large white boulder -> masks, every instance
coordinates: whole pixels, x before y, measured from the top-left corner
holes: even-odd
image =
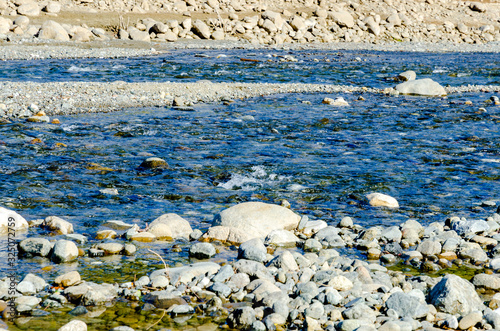
[[[447,95],[446,90],[438,83],[428,78],[420,79],[408,81],[401,83],[396,86],[397,91],[402,94],[414,95],[429,96],[443,96]]]
[[[289,209],[278,205],[268,204],[260,202],[247,202],[236,205],[224,210],[220,214],[216,215],[212,224],[214,226],[221,226],[238,229],[242,232],[247,234],[247,240],[254,238],[264,238],[274,230],[291,230],[297,227],[301,217]]]
[[[446,313],[464,315],[476,310],[482,310],[484,307],[483,302],[475,290],[474,285],[468,281],[456,275],[448,274],[439,281],[431,290],[428,296],[430,303],[434,305],[438,310]]]
[[[69,41],[70,39],[68,34],[66,30],[58,23],[54,21],[50,20],[49,20],[45,22],[44,22],[40,29],[38,33],[38,37],[41,39],[52,39],[60,41]]]

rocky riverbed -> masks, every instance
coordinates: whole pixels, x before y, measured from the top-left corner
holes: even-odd
[[[499,6],[497,2],[427,1],[388,0],[383,2],[366,0],[345,2],[337,1],[286,1],[278,0],[262,2],[247,0],[226,2],[214,0],[202,1],[193,0],[183,1],[93,1],[75,2],[53,1],[21,1],[1,0],[0,8],[0,39],[10,42],[41,40],[49,40],[87,42],[94,40],[107,40],[114,39],[169,43],[182,39],[227,40],[233,41],[244,40],[253,44],[313,43],[352,42],[382,43],[405,42],[420,42],[487,43],[500,40],[499,23]]]
[[[487,330],[500,328],[500,298],[497,292],[500,287],[497,272],[500,267],[499,243],[500,218],[495,201],[484,201],[483,207],[491,210],[491,216],[483,220],[452,217],[424,226],[412,218],[398,226],[384,227],[362,227],[349,217],[344,217],[333,225],[298,214],[284,200],[281,205],[252,202],[237,204],[216,214],[209,230],[192,229],[189,221],[175,214],[162,215],[141,230],[137,225],[114,221],[108,222],[105,229],[85,235],[74,233],[72,224],[56,216],[27,221],[15,211],[0,208],[1,231],[5,230],[4,219],[15,218],[17,232],[27,231],[27,238],[18,243],[20,262],[34,258],[54,264],[91,260],[97,265],[100,260],[119,254],[134,256],[144,243],[149,243],[152,258],[165,262],[153,247],[166,240],[183,242],[193,263],[174,267],[167,264],[151,272],[144,273],[137,269],[133,281],[96,283],[91,276],[82,276],[83,270],[73,270],[48,278],[35,272],[26,275],[16,286],[14,294],[8,294],[10,279],[0,280],[0,306],[5,318],[11,315],[6,301],[11,300],[20,315],[14,318],[15,328],[74,330],[98,329],[123,330],[170,327],[185,329],[198,324],[205,330],[217,329],[220,325],[225,328],[260,330],[299,329],[316,330]],[[398,208],[397,202],[394,198],[375,192],[366,197],[371,208]],[[42,237],[29,235],[41,226],[48,234]],[[218,256],[224,256],[225,263],[218,262]]]

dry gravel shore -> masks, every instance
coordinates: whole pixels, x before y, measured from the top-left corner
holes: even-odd
[[[0,82],[0,117],[15,117],[30,116],[42,109],[48,115],[58,115],[95,112],[108,112],[130,107],[169,107],[173,105],[188,106],[201,103],[209,103],[281,93],[322,92],[326,93],[359,92],[384,93],[383,90],[367,87],[359,87],[335,85],[301,84],[266,84],[220,83],[204,81],[200,83],[128,83],[119,81],[111,83],[81,82],[57,82],[45,83],[23,82]],[[113,41],[85,43],[64,43],[46,42],[42,44],[10,44],[0,47],[0,60],[31,60],[51,58],[106,58],[152,56],[178,48],[198,49],[203,48],[219,49],[248,48],[269,48],[270,46],[258,45],[242,42],[193,40],[166,44],[156,44],[117,40]],[[289,49],[330,49],[425,52],[500,52],[500,43],[492,43],[484,45],[437,43],[402,43],[382,45],[363,43],[330,43],[326,44],[309,44],[305,45],[293,44],[274,46]],[[491,91],[500,91],[500,86],[475,86],[448,87],[447,93]]]

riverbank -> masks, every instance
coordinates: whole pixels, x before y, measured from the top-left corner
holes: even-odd
[[[447,42],[465,44],[481,44],[500,41],[499,21],[500,6],[497,2],[427,1],[390,0],[382,2],[376,1],[355,1],[348,3],[336,1],[287,1],[277,0],[262,2],[247,1],[229,2],[213,0],[207,1],[148,1],[106,2],[20,1],[2,0],[0,5],[0,39],[8,43],[23,40],[49,40],[87,42],[95,40],[132,40],[149,42],[174,43],[181,39],[240,41],[261,45],[277,45],[289,43],[303,44],[308,43],[363,42],[374,44],[396,42]]]
[[[256,45],[244,41],[180,40],[174,43],[152,43],[133,41],[114,40],[106,41],[96,41],[85,43],[46,41],[27,41],[16,43],[3,43],[0,49],[0,61],[11,60],[63,59],[80,58],[116,58],[150,56],[154,56],[177,49],[218,49],[222,50],[229,49],[265,49],[288,50],[345,50],[352,51],[363,50],[395,52],[425,52],[446,53],[450,52],[465,53],[477,52],[500,53],[500,42],[492,42],[485,44],[461,44],[441,42],[437,43],[421,42],[404,42],[398,43],[376,44],[361,42],[341,42],[314,44],[293,44],[289,43],[280,45]]]
[[[30,117],[41,111],[49,116],[116,111],[127,108],[160,107],[179,107],[189,111],[196,105],[211,103],[231,102],[232,100],[249,98],[265,95],[292,93],[377,93],[394,94],[394,89],[383,89],[342,85],[314,84],[300,84],[296,83],[284,84],[234,83],[215,83],[207,81],[203,81],[196,83],[128,83],[121,81],[109,83],[85,82],[61,82],[45,83],[23,82],[0,82],[0,117],[16,118],[21,117],[25,118]],[[500,92],[500,86],[468,85],[470,86],[446,87],[447,93],[484,92]]]
[[[191,228],[190,222],[175,214],[165,214],[153,221],[147,229],[140,229],[138,225],[115,221],[104,223],[104,229],[88,235],[73,233],[73,224],[54,216],[28,222],[12,210],[0,209],[1,213],[15,219],[17,232],[28,231],[28,237],[19,243],[20,263],[35,258],[44,263],[66,264],[72,270],[49,278],[32,273],[24,276],[16,286],[16,296],[7,295],[9,278],[0,282],[0,292],[4,300],[11,301],[19,314],[7,328],[15,330],[29,326],[31,330],[83,330],[90,329],[111,330],[158,329],[163,327],[189,329],[198,325],[209,330],[224,328],[263,330],[294,329],[321,330],[388,330],[499,329],[500,321],[497,272],[500,267],[498,255],[498,235],[500,220],[495,202],[486,200],[482,206],[493,212],[486,220],[470,220],[454,217],[425,226],[411,219],[398,226],[387,227],[377,226],[364,228],[347,216],[331,226],[320,220],[311,220],[292,211],[284,200],[282,206],[253,202],[235,205],[217,214],[207,232]],[[174,267],[165,265],[147,273],[124,266],[120,268],[135,274],[132,282],[99,282],[78,267],[78,263],[106,266],[111,257],[128,256],[132,258],[138,250],[150,250],[151,259],[166,262],[155,249],[164,239],[177,241],[177,248],[189,252],[191,264]],[[392,208],[387,197],[376,201],[369,195],[369,203],[375,208]],[[12,316],[6,301],[0,302],[5,317]],[[44,229],[51,238],[31,236],[40,229]],[[225,262],[218,262],[220,255]]]

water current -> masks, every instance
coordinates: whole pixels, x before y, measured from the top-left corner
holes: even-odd
[[[494,210],[482,204],[486,201],[500,202],[500,107],[487,102],[493,93],[474,93],[452,94],[446,98],[341,93],[276,95],[236,101],[226,104],[197,105],[189,112],[172,108],[127,109],[120,112],[59,117],[61,124],[38,124],[16,121],[0,126],[0,205],[16,210],[28,220],[55,215],[74,223],[75,231],[91,238],[109,219],[144,225],[164,213],[174,212],[189,220],[194,228],[206,229],[217,212],[242,201],[261,201],[278,204],[285,198],[297,213],[335,224],[344,216],[350,216],[360,225],[396,225],[412,217],[426,224],[454,215],[470,218],[484,218]],[[405,70],[415,70],[419,78],[431,78],[446,86],[500,84],[500,60],[497,54],[411,53],[248,50],[180,50],[152,57],[121,59],[79,59],[0,62],[1,80],[30,81],[124,81],[131,82],[162,81],[191,82],[203,79],[220,82],[289,82],[339,84],[382,88],[395,85],[389,78]],[[365,195],[374,191],[389,194],[399,201],[401,208],[393,210],[371,208],[365,201]],[[138,167],[150,154],[168,161],[169,170],[142,170]],[[172,243],[157,243],[150,246],[163,249],[168,263],[187,260],[186,253],[171,254]],[[48,259],[23,260],[20,271],[25,273],[52,264]],[[335,107],[321,103],[324,98],[342,96],[350,103],[349,107]],[[133,262],[144,257],[140,250],[135,258],[122,257]],[[55,274],[74,266],[57,266]],[[40,230],[30,230],[30,237],[43,234]],[[116,279],[131,279],[122,273]],[[81,259],[80,265],[95,263]],[[31,143],[36,137],[43,143]],[[117,189],[114,193],[102,189]]]

